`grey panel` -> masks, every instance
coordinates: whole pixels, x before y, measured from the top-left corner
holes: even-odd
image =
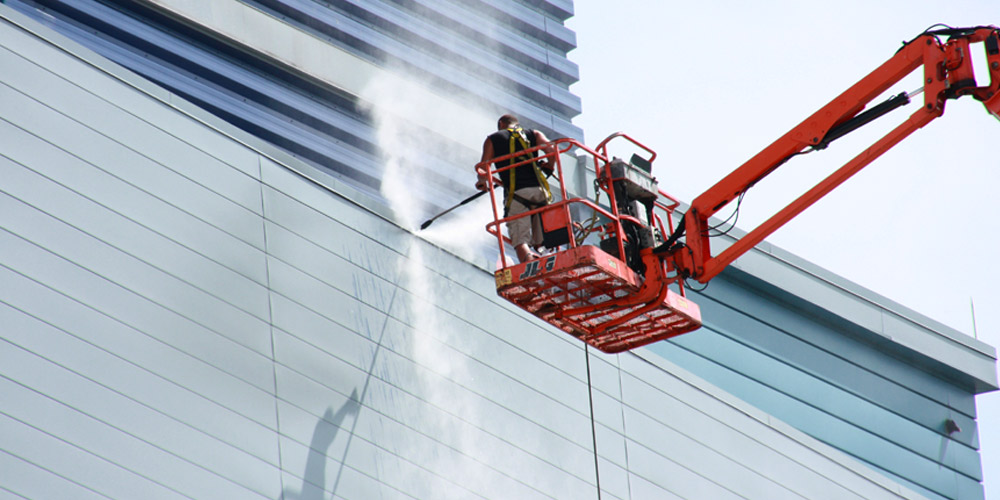
[[[193,414],[185,409],[178,411],[178,404],[161,410],[145,405],[81,376],[28,351],[2,343],[0,350],[4,363],[0,375],[78,412],[71,419],[89,418],[107,425],[116,431],[140,440],[158,449],[235,483],[265,494],[277,479],[278,466],[276,448],[272,433],[263,429],[238,436],[228,427],[248,427],[239,425],[240,418],[219,412]],[[129,376],[129,371],[106,366],[105,370],[112,381]],[[25,422],[35,422],[40,418],[30,413],[21,413],[16,416]],[[266,458],[253,455],[240,448],[248,448],[265,453]],[[101,356],[88,356],[88,360],[99,364],[102,360]],[[228,438],[237,444],[227,444],[221,440]],[[152,392],[156,389],[151,387],[144,392]]]
[[[686,468],[683,463],[679,463],[663,457],[640,443],[629,441],[630,470],[635,475],[665,490],[670,494],[687,499],[711,499],[715,500],[736,499],[742,498],[736,492],[731,491],[701,475]],[[650,498],[662,498],[658,496]]]
[[[51,252],[64,252],[72,262],[58,258],[52,253],[47,253],[48,259],[63,267],[82,267],[73,270],[85,280],[97,282],[106,287],[127,289],[146,300],[161,301],[165,307],[223,335],[229,336],[241,343],[262,353],[269,352],[269,333],[263,321],[179,280],[149,266],[75,230],[60,231],[61,238],[49,240],[58,244]],[[23,254],[15,254],[10,257],[12,266],[40,280],[70,286],[74,280],[61,278],[53,273],[53,269],[28,259],[38,259],[34,252],[25,250]],[[4,158],[0,156],[0,173],[10,180],[33,176],[27,170],[14,167]],[[92,289],[78,287],[72,292],[60,290],[74,297],[92,297]],[[18,246],[33,246],[25,241]]]
[[[144,191],[109,174],[75,156],[4,121],[4,155],[14,161],[29,168],[59,185],[121,214],[127,214],[130,219],[190,248],[196,249],[218,262],[226,262],[229,267],[260,282],[260,259],[256,252],[263,248],[263,231],[260,219],[250,212],[230,203],[231,210],[218,210],[201,207],[202,213],[196,216],[189,211],[200,208],[184,199],[185,190],[175,191],[181,205],[173,205],[157,197],[155,193]],[[110,157],[94,159],[111,165],[128,159],[117,158],[114,144],[88,140],[82,142],[91,147],[98,145],[106,146],[102,153],[111,153]],[[9,96],[11,105],[32,102],[0,83],[0,96],[6,101]],[[59,130],[60,126],[56,119],[45,124],[53,130]],[[37,110],[30,110],[25,113],[38,117]],[[141,165],[131,164],[139,172],[143,170]],[[150,166],[154,172],[161,167]],[[44,126],[39,132],[46,134]],[[215,219],[209,222],[201,218]],[[230,226],[229,232],[222,229]],[[73,142],[68,139],[60,142]]]
[[[683,498],[672,492],[641,477],[634,474],[629,474],[630,498],[639,499],[681,500]]]
[[[580,462],[586,467],[587,454],[577,452],[563,440],[552,437],[520,417],[500,411],[498,416],[496,403],[470,396],[462,389],[425,372],[414,372],[407,362],[383,349],[368,374],[361,370],[345,375],[336,360],[299,345],[293,352],[289,349],[299,343],[278,335],[279,356],[300,375],[279,369],[279,383],[282,396],[320,416],[331,397],[344,397],[350,391],[363,397],[365,405],[379,413],[358,424],[357,435],[376,443],[395,443],[393,449],[405,455],[422,454],[426,450],[443,445],[468,455],[472,463],[486,464],[504,474],[518,478],[539,487],[563,475],[553,470],[553,466],[572,467],[571,456],[581,456]],[[324,397],[327,390],[319,385],[338,391]],[[410,428],[413,435],[408,438],[402,427]],[[426,459],[414,460],[422,464]],[[487,477],[480,472],[476,477]],[[386,436],[389,430],[396,434]]]
[[[879,369],[874,377],[880,377],[907,388],[916,388],[921,398],[929,398],[969,415],[974,416],[974,402],[971,394],[946,381],[915,369],[912,362],[893,357],[857,339],[857,326],[832,323],[804,309],[795,308],[778,297],[765,294],[722,276],[707,292],[712,302],[703,304],[704,309],[712,311],[712,325],[726,332],[738,336],[758,349],[784,359],[805,371],[844,385],[873,401],[894,408],[905,414],[918,412],[911,410],[922,405],[912,403],[913,397],[902,391],[873,391],[866,393],[873,375],[865,375],[866,367],[877,365]],[[796,357],[804,350],[826,352],[828,357],[811,356],[806,363]],[[745,332],[733,325],[742,325],[746,321],[762,325],[768,330],[754,329]],[[862,369],[842,370],[845,361],[856,365]],[[879,314],[872,321],[881,326],[885,319]],[[859,313],[853,320],[861,322]],[[878,388],[887,386],[883,381]]]
[[[306,478],[302,477],[303,472],[287,473],[283,474],[285,498],[299,500],[322,498],[321,489],[334,494],[332,498],[354,500],[362,500],[374,498],[391,500],[400,499],[416,499],[420,498],[402,490],[406,485],[400,485],[398,480],[393,478],[387,480],[374,473],[368,468],[360,469],[342,461],[345,457],[329,455],[298,442],[282,438],[282,449],[285,456],[286,470],[295,471],[305,471]],[[356,446],[367,447],[367,444],[356,445],[352,440],[351,447],[356,450]],[[451,489],[446,487],[441,490],[446,493]]]
[[[694,380],[685,380],[635,356],[622,356],[623,367],[628,373],[625,377],[625,400],[628,405],[647,416],[660,420],[663,426],[677,426],[687,436],[696,437],[706,447],[724,452],[738,462],[754,468],[767,477],[781,477],[783,482],[797,491],[804,491],[807,496],[833,492],[839,495],[842,488],[847,490],[846,496],[856,495],[862,498],[884,498],[888,495],[894,495],[879,483],[871,480],[858,469],[836,466],[833,458],[813,448],[805,447],[787,438],[788,430],[779,428],[763,411],[756,414],[744,403],[734,398],[730,402],[699,387]],[[634,463],[631,443],[629,447],[630,464]]]
[[[393,354],[413,362],[418,366],[403,365],[405,372],[389,374],[401,379],[400,384],[405,385],[412,369],[418,379],[432,377],[436,384],[453,384],[514,412],[528,417],[545,427],[576,442],[590,441],[580,433],[589,434],[586,386],[579,382],[570,380],[561,373],[538,363],[531,363],[522,355],[518,360],[520,364],[510,363],[510,371],[492,368],[493,357],[470,358],[452,348],[447,339],[462,336],[475,338],[485,334],[472,328],[449,329],[450,324],[439,322],[439,317],[425,317],[414,331],[392,320],[387,326],[385,344],[391,347]]]
[[[237,390],[238,384],[222,384],[229,379],[213,377],[219,387],[201,386],[197,377],[206,373],[206,367],[169,351],[186,354],[267,392],[273,392],[273,381],[269,373],[267,359],[236,343],[131,295],[61,261],[48,258],[42,250],[16,238],[6,231],[0,231],[0,236],[7,249],[16,249],[42,260],[32,269],[47,269],[47,274],[31,274],[29,268],[11,270],[17,263],[13,257],[5,255],[2,271],[4,287],[0,287],[0,299],[59,328],[73,332],[84,339],[129,359],[135,356],[148,368],[171,374],[180,367],[187,368],[177,378],[219,400],[245,401],[239,407],[255,401],[248,386]],[[88,290],[95,292],[92,296],[83,296],[88,300],[97,298],[91,306],[62,293],[59,289],[73,291]],[[157,356],[150,359],[150,352],[157,352]]]
[[[224,158],[227,166],[236,169],[251,178],[259,178],[259,168],[256,153],[238,142],[214,129],[210,131],[202,127],[192,127],[192,119],[166,102],[171,97],[169,93],[132,74],[108,74],[96,69],[87,61],[94,61],[106,64],[108,60],[85,51],[71,54],[63,48],[47,43],[39,43],[39,39],[20,29],[4,29],[5,36],[0,44],[28,60],[36,62],[46,61],[45,67],[58,67],[58,77],[71,82],[90,93],[114,104],[134,117],[143,117],[145,121],[215,158]],[[218,169],[198,169],[200,163],[171,165],[171,168],[188,169],[188,177],[206,180],[201,184],[217,187],[224,193],[227,187],[234,188],[244,184],[226,168]],[[259,213],[259,203],[246,205],[254,208]],[[143,82],[140,86],[132,86],[132,82]],[[245,199],[234,195],[231,199]],[[58,40],[58,35],[53,35],[53,39]],[[219,179],[211,183],[208,179]]]
[[[625,434],[623,426],[623,408],[620,401],[608,398],[595,390],[594,406],[595,424],[592,431],[596,434],[597,449],[601,457],[624,468],[627,464],[627,453],[625,449]],[[610,414],[612,420],[616,420],[613,426],[607,425],[600,421],[602,414]]]
[[[570,411],[512,381],[495,379],[478,364],[435,353],[423,358],[437,360],[436,366],[429,368],[414,365],[408,360],[385,350],[376,367],[376,373],[382,373],[387,382],[502,441],[502,445],[485,445],[495,439],[481,440],[466,433],[467,439],[466,445],[480,446],[484,449],[514,447],[533,456],[523,458],[512,456],[514,468],[527,477],[544,476],[549,464],[584,479],[592,472],[591,442],[589,425],[584,416]],[[425,422],[433,423],[427,431],[433,435],[441,433],[433,424],[437,419],[432,417]],[[491,389],[487,387],[491,379],[495,380]],[[399,416],[405,420],[405,413]]]
[[[353,435],[355,439],[366,436],[368,442],[378,443],[377,455],[399,463],[412,471],[409,480],[400,484],[425,482],[421,477],[430,475],[443,479],[442,484],[451,483],[455,485],[444,490],[431,492],[409,486],[404,489],[421,498],[436,497],[454,497],[459,498],[469,496],[463,490],[486,497],[507,496],[514,498],[542,498],[563,494],[574,496],[587,487],[574,478],[559,471],[542,468],[529,473],[527,463],[534,462],[529,459],[518,468],[499,467],[491,459],[503,451],[488,447],[478,441],[460,443],[460,447],[452,447],[444,445],[427,436],[417,433],[398,423],[389,421],[378,415],[362,410],[359,416],[359,432],[363,427],[371,430]],[[508,461],[516,461],[517,456],[511,456]],[[478,438],[473,435],[465,438]],[[451,429],[440,429],[446,432]]]
[[[4,414],[21,422],[30,422],[31,426],[60,439],[71,442],[76,446],[105,460],[185,495],[193,497],[230,498],[259,498],[274,497],[271,491],[256,492],[169,453],[148,442],[125,433],[105,423],[83,414],[43,395],[3,378],[0,385],[5,401],[9,403],[3,410]],[[7,357],[8,352],[5,348],[0,356]]]
[[[742,374],[756,383],[772,388],[794,399],[788,405],[806,404],[839,419],[861,426],[869,431],[924,457],[950,464],[955,462],[971,465],[966,474],[978,473],[980,466],[976,450],[959,440],[968,440],[973,433],[962,433],[947,437],[943,431],[944,420],[954,414],[926,399],[913,412],[902,414],[891,411],[858,397],[827,378],[821,379],[732,341],[724,336],[703,330],[699,337],[699,351],[713,353],[713,361],[725,368]],[[839,359],[833,359],[830,364],[836,363],[842,372],[851,371],[860,372],[858,377],[864,384],[855,386],[870,394],[884,394],[888,400],[894,392],[902,392],[914,400],[919,399],[919,395],[889,382],[868,371]],[[803,354],[796,357],[804,364],[815,367],[825,363],[817,359],[812,363],[807,362],[810,356]],[[781,418],[786,410],[780,407],[769,407],[771,413]],[[972,419],[953,416],[963,425],[974,426]],[[913,420],[921,420],[936,427],[930,428],[919,425]],[[943,442],[952,445],[947,447],[948,456],[942,454]],[[676,344],[686,345],[684,339],[677,339]],[[801,427],[808,432],[809,427]]]
[[[275,259],[269,259],[269,271],[272,290],[302,305],[319,314],[369,338],[377,338],[382,330],[387,317],[385,313],[369,305],[354,299],[351,295],[332,288],[313,277],[303,273],[283,262]]]
[[[342,205],[328,208],[326,213],[318,211],[319,207],[338,204],[338,200],[327,193],[317,193],[317,200],[298,200],[265,186],[265,206],[267,210],[268,221],[317,245],[391,282],[395,282],[399,273],[400,253],[406,250],[405,246],[393,244],[402,240],[397,237],[386,240],[370,238],[363,231],[371,232],[382,225],[380,221],[372,216],[358,221],[339,219],[337,212],[351,212],[350,206],[341,201]],[[297,196],[316,189],[298,179],[301,192],[291,194]]]
[[[50,46],[37,43],[16,31],[1,44],[11,50],[0,50],[0,58],[11,71],[4,74],[2,82],[36,100],[42,105],[65,115],[65,123],[94,137],[104,136],[104,140],[118,143],[133,162],[161,161],[166,170],[160,177],[177,183],[185,179],[223,197],[217,203],[228,199],[254,212],[260,213],[259,192],[256,181],[259,170],[254,157],[244,149],[235,147],[216,131],[211,131],[178,114],[176,110],[136,95],[136,91],[107,78],[98,78],[78,60]],[[60,69],[58,75],[35,64],[31,60],[47,61]],[[140,185],[146,179],[131,177],[127,169],[113,170],[127,179],[135,178]],[[30,116],[21,116],[26,125],[33,123]],[[106,120],[107,116],[115,116],[116,120]],[[44,86],[36,85],[41,81],[47,82]]]
[[[67,193],[63,196],[48,196],[58,189],[47,189],[43,179],[27,175],[10,175],[10,177],[29,181],[5,186],[16,197],[24,197],[44,206],[32,206],[5,193],[0,193],[4,214],[3,223],[6,229],[45,248],[65,254],[65,247],[76,249],[77,244],[89,248],[124,268],[140,260],[157,269],[227,302],[247,312],[267,318],[267,292],[263,283],[256,283],[244,276],[96,204]],[[8,164],[6,158],[0,158],[4,167]],[[0,120],[0,134],[5,129]],[[74,259],[80,261],[86,257],[81,256]]]
[[[268,253],[278,259],[304,273],[308,274],[327,285],[347,294],[382,311],[388,310],[390,302],[393,296],[394,284],[362,267],[356,265],[334,253],[304,239],[279,226],[269,222],[267,227]]]
[[[781,498],[819,498],[820,491],[811,492],[811,496],[794,491],[803,480],[798,477],[789,478],[777,473],[779,465],[789,466],[782,457],[759,452],[761,447],[745,442],[725,442],[725,448],[715,448],[724,440],[716,438],[714,443],[706,442],[707,436],[692,425],[686,425],[681,429],[673,429],[637,411],[626,410],[626,423],[630,437],[629,450],[630,454],[636,451],[635,443],[662,457],[655,460],[668,460],[686,471],[678,473],[684,476],[688,471],[702,478],[701,482],[708,481],[746,498],[776,499]],[[858,498],[843,490],[835,491],[825,488],[822,494],[829,498]],[[756,462],[769,462],[772,468],[764,471],[756,470]],[[658,476],[650,476],[649,480],[658,481]],[[677,418],[688,424],[689,419]],[[640,456],[645,455],[645,450],[641,450]],[[673,418],[682,416],[674,413]]]
[[[27,423],[13,418],[0,409],[0,448],[6,453],[32,464],[44,464],[39,467],[109,498],[133,498],[137,495],[153,500],[174,500],[188,497],[175,490],[104,459],[70,441],[39,428],[32,423]],[[68,494],[78,488],[59,489],[59,494]],[[38,485],[28,492],[29,497],[36,497]],[[71,498],[68,496],[58,495],[53,498]],[[49,482],[49,487],[57,486]],[[6,398],[6,392],[0,394]]]
[[[322,247],[334,250],[340,255],[358,264],[364,259],[363,249],[356,248],[350,253],[335,250],[344,245],[332,238],[333,246],[326,243],[332,240],[321,231],[324,226],[333,225],[347,227],[364,235],[383,246],[405,255],[411,242],[404,231],[388,223],[373,212],[359,209],[358,204],[338,194],[306,180],[300,175],[266,157],[261,157],[261,173],[264,185],[263,192],[266,218],[302,235],[307,235]],[[294,222],[297,217],[307,217],[305,224],[298,224]],[[381,257],[383,252],[376,248],[376,256]],[[385,274],[392,273],[389,268]]]
[[[377,348],[376,344],[366,337],[341,324],[303,306],[281,295],[274,294],[272,298],[272,309],[275,328],[283,331],[294,337],[299,341],[307,343],[319,350],[359,369],[366,371],[370,369],[372,358]]]
[[[280,406],[283,434],[303,445],[308,444],[328,458],[327,471],[339,462],[366,475],[379,478],[388,485],[419,498],[459,498],[471,496],[472,492],[501,486],[531,498],[540,496],[519,482],[464,456],[459,450],[441,446],[416,433],[405,431],[402,426],[384,420],[365,406],[351,409],[353,403],[337,404],[343,398],[313,385],[309,397],[312,402],[301,401],[323,411],[318,415],[312,412],[307,413],[295,406],[284,405]],[[302,461],[306,454],[283,443],[282,452],[292,454],[288,461],[283,460],[287,470],[298,471],[308,468]],[[315,476],[307,472],[311,484],[323,484]],[[323,423],[318,422],[322,415]],[[327,478],[326,483],[334,482]]]
[[[108,498],[97,492],[49,471],[35,464],[26,461],[3,450],[4,444],[0,439],[0,492],[5,491],[18,498],[70,498],[83,500]],[[0,422],[0,432],[6,432],[11,430],[5,428],[4,424]]]
[[[955,480],[962,480],[956,472],[934,460],[918,456],[851,422],[841,420],[807,405],[796,404],[786,395],[752,382],[734,372],[720,372],[718,377],[710,376],[709,379],[723,377],[729,380],[717,380],[720,386],[735,388],[734,392],[745,394],[749,402],[759,407],[782,409],[781,419],[795,427],[808,431],[813,437],[832,446],[845,443],[851,446],[844,446],[850,454],[858,459],[903,476],[912,478],[915,482],[936,491],[944,491],[953,487]],[[751,384],[753,389],[739,388],[739,384]],[[953,447],[944,451],[953,451]]]
[[[3,347],[19,357],[22,363],[17,370],[14,365],[2,367],[1,372],[12,380],[27,384],[52,397],[60,393],[59,401],[67,402],[81,396],[76,392],[64,393],[63,386],[76,385],[78,391],[92,393],[94,398],[113,398],[118,406],[132,405],[156,411],[201,432],[203,437],[224,442],[253,456],[263,463],[277,464],[272,436],[276,425],[265,426],[224,407],[221,403],[207,399],[188,390],[167,379],[151,374],[135,363],[142,359],[131,361],[119,358],[0,304],[0,316],[10,327],[10,333],[5,337]],[[260,407],[260,402],[267,404],[271,402],[258,397],[258,412],[263,420],[268,417],[273,421],[273,405]],[[41,357],[37,359],[28,357],[14,346]],[[57,376],[66,380],[62,383],[52,386]],[[92,404],[86,398],[76,406]],[[41,358],[56,365],[52,366],[42,362]],[[105,395],[102,390],[115,393]],[[141,422],[153,418],[147,416]],[[270,410],[270,414],[259,410]]]
[[[377,498],[389,500],[398,499],[412,499],[416,498],[401,491],[340,461],[321,450],[317,450],[297,442],[282,438],[282,449],[287,450],[285,456],[286,470],[297,471],[293,473],[282,473],[284,487],[283,498],[289,500],[301,500],[323,498],[322,491],[330,492],[325,497],[337,499],[362,500]]]
[[[415,275],[420,286],[408,285],[405,279],[401,283],[406,290],[401,289],[398,293],[391,312],[392,316],[411,326],[419,324],[420,319],[414,312],[430,307],[438,307],[443,314],[436,315],[442,322],[450,322],[458,318],[461,323],[467,322],[496,336],[501,340],[566,373],[580,373],[580,378],[584,378],[582,347],[565,334],[543,326],[540,320],[525,315],[495,296],[487,297],[469,293],[462,289],[465,285],[438,274],[436,270],[445,267],[435,266],[433,260],[426,260],[422,263],[416,263]],[[455,324],[454,331],[462,331],[463,327]],[[434,294],[430,297],[426,290],[433,290]],[[504,325],[504,329],[497,329],[495,325]],[[430,305],[426,300],[432,298],[434,302]],[[545,353],[544,359],[536,353]],[[488,277],[486,283],[492,284]],[[433,328],[429,333],[434,334]]]

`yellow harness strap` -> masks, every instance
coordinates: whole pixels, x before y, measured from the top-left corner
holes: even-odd
[[[506,129],[510,134],[509,149],[509,153],[512,154],[516,152],[515,145],[519,143],[523,151],[531,148],[530,143],[524,136],[524,130],[520,127],[513,127]],[[533,168],[540,185],[545,193],[547,202],[552,202],[552,195],[547,180],[534,160],[531,164]],[[505,205],[505,209],[509,209],[514,195],[516,181],[515,168],[509,170],[509,180]],[[511,164],[516,163],[525,159],[526,155],[510,159]]]

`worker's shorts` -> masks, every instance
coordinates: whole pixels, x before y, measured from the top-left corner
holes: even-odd
[[[514,247],[527,242],[532,247],[541,246],[543,239],[543,232],[541,224],[541,218],[539,214],[514,220],[507,223],[509,236]],[[537,205],[536,208],[547,204],[546,192],[540,187],[529,187],[516,190],[515,195]],[[531,210],[526,205],[520,202],[517,198],[513,198],[508,213],[508,217],[520,214]]]

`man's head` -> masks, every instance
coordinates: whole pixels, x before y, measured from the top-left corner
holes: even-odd
[[[512,114],[504,114],[499,118],[498,123],[498,130],[501,130],[509,128],[513,126],[518,125],[518,121],[517,117]]]

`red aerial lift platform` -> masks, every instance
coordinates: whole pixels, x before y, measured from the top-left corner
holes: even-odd
[[[994,26],[929,30],[908,42],[881,66],[696,198],[675,224],[677,200],[658,189],[652,170],[655,152],[622,133],[614,134],[592,150],[572,139],[562,139],[493,159],[486,163],[511,164],[500,168],[484,163],[475,166],[493,176],[543,159],[553,169],[559,184],[557,201],[514,217],[501,217],[497,210],[495,187],[491,182],[487,189],[494,201],[494,219],[486,229],[497,238],[503,263],[495,273],[498,294],[532,314],[607,353],[619,352],[692,331],[702,326],[699,308],[685,296],[685,284],[689,279],[705,284],[741,255],[922,126],[943,115],[946,101],[968,95],[982,102],[989,112],[1000,120],[1000,29]],[[796,155],[821,150],[837,139],[905,105],[922,92],[924,101],[908,118],[812,188],[717,255],[711,254],[711,217]],[[556,252],[526,263],[508,264],[501,224],[536,215],[541,217],[549,247]],[[563,181],[562,156],[572,151],[591,160],[595,179],[595,199],[570,198]],[[866,110],[869,103],[921,66],[923,87],[912,93],[902,93]],[[634,155],[628,162],[607,156],[607,143],[620,137],[646,153]],[[990,84],[977,86],[971,52],[975,46],[983,47]],[[598,200],[605,194],[605,205]]]

